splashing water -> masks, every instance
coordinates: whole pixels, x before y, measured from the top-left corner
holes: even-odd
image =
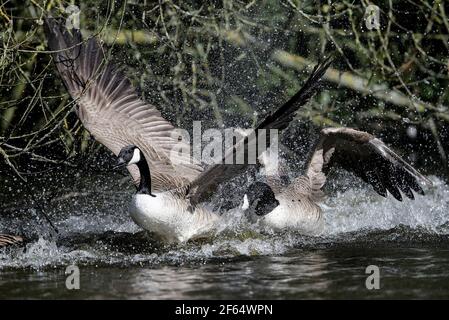
[[[449,226],[448,200],[449,188],[439,178],[431,177],[434,184],[423,196],[417,195],[415,201],[404,199],[401,203],[391,197],[383,198],[367,188],[352,188],[328,197],[323,205],[325,224],[325,230],[320,237],[305,236],[291,232],[276,234],[262,231],[247,222],[240,211],[235,209],[225,213],[223,226],[218,234],[212,239],[173,246],[163,246],[157,243],[135,225],[127,213],[125,204],[129,199],[129,194],[123,194],[116,206],[110,201],[105,205],[98,205],[98,201],[79,209],[83,201],[76,201],[75,207],[62,204],[54,209],[64,212],[56,223],[61,234],[56,238],[38,236],[35,241],[27,244],[25,248],[13,248],[0,251],[0,269],[9,268],[41,268],[63,266],[72,263],[88,265],[112,265],[117,266],[146,265],[150,266],[175,265],[237,259],[256,256],[288,254],[291,250],[326,247],[338,244],[377,243],[389,242],[398,243],[405,241],[436,241],[447,235]],[[28,227],[32,228],[36,224],[28,222]],[[18,225],[18,221],[12,221],[11,225]]]
[[[368,189],[351,189],[343,193],[339,193],[333,197],[329,197],[327,203],[328,207],[325,210],[326,234],[336,234],[364,229],[377,229],[386,230],[403,225],[415,229],[423,229],[430,233],[438,233],[443,234],[448,232],[447,223],[449,220],[449,214],[448,210],[449,206],[448,198],[449,192],[448,186],[442,181],[435,177],[430,177],[434,185],[427,191],[425,196],[415,195],[416,200],[403,199],[402,203],[389,196],[385,198],[377,195],[372,191]]]

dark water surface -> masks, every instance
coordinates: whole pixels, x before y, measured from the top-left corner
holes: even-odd
[[[0,289],[0,298],[37,298],[41,299],[64,298],[99,299],[103,298],[136,299],[244,299],[353,298],[449,298],[449,249],[429,248],[355,248],[337,247],[330,249],[306,250],[296,250],[281,256],[265,256],[233,261],[181,266],[142,267],[138,266],[122,267],[92,266],[80,267],[80,289],[69,291],[65,286],[64,268],[47,269],[42,271],[32,270],[5,270],[1,272]],[[380,290],[367,290],[365,284],[366,279],[365,268],[372,263],[380,267]]]
[[[52,237],[48,228],[36,212],[36,206],[18,202],[13,195],[3,194],[0,232],[21,233],[30,239],[25,248],[0,249],[0,299],[31,298],[45,299],[60,298],[98,299],[103,298],[143,299],[219,299],[376,298],[449,298],[449,187],[437,178],[431,177],[434,183],[425,196],[417,196],[416,201],[405,200],[401,202],[375,195],[369,188],[347,187],[341,192],[334,192],[325,203],[325,233],[319,237],[308,237],[293,233],[269,234],[254,229],[240,218],[241,212],[229,211],[225,229],[213,239],[179,246],[163,247],[134,224],[127,213],[127,206],[131,193],[97,182],[84,185],[63,183],[67,188],[56,192],[49,189],[42,193],[46,210],[60,230],[59,235]],[[80,290],[66,289],[65,267],[73,264],[80,268]],[[370,264],[380,269],[380,290],[368,290],[364,284],[368,276],[365,271]]]

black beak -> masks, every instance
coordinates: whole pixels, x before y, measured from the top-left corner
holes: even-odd
[[[116,165],[112,168],[115,169],[121,168],[127,165],[126,161],[121,157],[119,158],[118,159]]]

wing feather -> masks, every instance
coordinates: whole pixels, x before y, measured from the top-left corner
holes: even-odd
[[[332,166],[339,166],[353,173],[366,182],[372,185],[375,191],[386,198],[388,192],[399,201],[403,200],[402,193],[410,199],[414,199],[413,191],[423,195],[424,193],[419,183],[431,185],[431,181],[422,175],[415,169],[381,141],[368,133],[348,128],[328,128],[321,131],[321,135],[309,160],[306,173],[313,185],[318,184],[321,188],[324,184],[326,179],[325,176]]]
[[[192,183],[189,195],[190,200],[193,205],[205,200],[215,191],[219,184],[229,180],[244,172],[250,164],[226,164],[225,159],[233,159],[237,151],[243,148],[245,154],[247,154],[249,142],[248,137],[244,137],[232,147],[226,151],[221,163],[213,165],[208,168],[196,179]],[[317,64],[309,77],[301,89],[283,105],[275,110],[258,124],[255,129],[256,133],[254,136],[257,138],[257,130],[264,129],[276,129],[281,130],[286,128],[293,119],[298,109],[309,101],[318,89],[318,84],[333,60],[332,54],[327,59]],[[258,141],[251,141],[256,145],[258,145]],[[269,147],[269,141],[267,141],[267,147]]]
[[[129,80],[116,68],[109,61],[105,51],[95,38],[83,41],[79,30],[67,30],[64,24],[50,17],[46,22],[46,32],[49,46],[52,51],[59,72],[70,94],[78,103],[77,113],[83,124],[97,140],[117,155],[124,146],[133,144],[139,147],[144,153],[150,167],[154,190],[167,190],[177,187],[174,183],[186,184],[193,180],[202,172],[202,168],[198,163],[194,163],[190,154],[182,153],[173,155],[172,151],[174,146],[188,150],[188,146],[177,140],[178,134],[173,126],[161,116],[160,112],[153,106],[142,101],[137,95]],[[129,166],[130,171],[136,183],[140,180],[138,169]]]

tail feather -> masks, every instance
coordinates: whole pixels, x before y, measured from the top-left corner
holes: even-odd
[[[47,18],[45,21],[45,31],[48,42],[48,46],[53,53],[52,54],[59,72],[61,75],[63,80],[69,91],[73,90],[77,87],[76,83],[80,84],[78,79],[74,78],[74,75],[78,73],[74,71],[79,69],[79,62],[81,59],[82,52],[81,48],[82,44],[82,39],[80,31],[75,29],[69,30],[58,19],[52,18]]]
[[[61,23],[60,19],[50,17],[45,19],[45,32],[47,36],[48,44],[49,48],[53,51],[60,51],[64,50],[64,54],[76,54],[71,58],[76,58],[77,54],[80,52],[79,47],[82,43],[82,37],[80,31],[77,29],[67,29],[65,24]],[[59,52],[55,52],[55,54],[59,54]]]
[[[110,107],[119,108],[125,105],[126,100],[120,104],[112,103],[121,96],[125,96],[132,99],[135,92],[130,83],[123,73],[112,64],[108,62],[107,56],[105,50],[95,37],[83,40],[80,31],[76,29],[67,29],[65,25],[60,19],[52,18],[45,19],[45,30],[49,48],[53,51],[53,56],[60,75],[63,80],[66,87],[73,99],[79,98],[87,87],[92,85],[92,89],[86,94],[92,99],[106,99],[110,102],[97,107]],[[77,109],[79,118],[84,122],[84,117],[83,110]]]
[[[105,57],[104,51],[95,38],[83,41],[80,30],[76,29],[67,29],[64,23],[59,19],[50,17],[45,19],[45,31],[48,42],[48,46],[51,51],[60,75],[73,98],[77,98],[89,81],[92,81],[104,65]]]
[[[302,106],[307,103],[317,90],[319,82],[334,59],[332,54],[327,58],[316,65],[312,73],[300,90],[283,105],[277,109],[263,120],[257,127],[257,129],[275,129],[282,130],[286,128],[293,119],[297,110]]]

